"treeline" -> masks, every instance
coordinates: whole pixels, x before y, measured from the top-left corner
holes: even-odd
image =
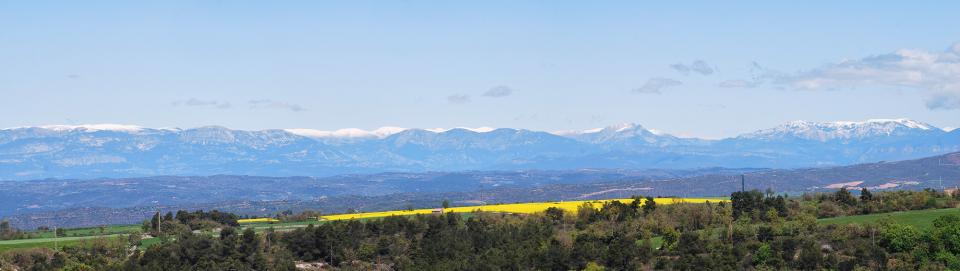
[[[10,225],[9,221],[3,220],[0,223],[0,240],[24,239],[32,237],[32,235],[15,228]]]
[[[920,191],[893,191],[878,193],[873,193],[865,188],[861,189],[859,195],[855,195],[846,189],[842,188],[834,193],[803,194],[803,201],[807,204],[806,208],[816,208],[818,217],[823,218],[850,215],[880,213],[914,210],[948,208],[956,207],[960,199],[960,193],[947,194],[943,191],[939,191],[928,188]]]
[[[240,217],[236,214],[215,210],[208,212],[201,210],[191,212],[180,210],[174,215],[171,211],[161,217],[159,212],[154,214],[152,218],[143,222],[141,227],[143,231],[152,235],[157,236],[165,231],[175,233],[186,230],[188,231],[199,230],[210,230],[228,226],[233,227],[239,226],[237,221]]]
[[[164,228],[165,242],[149,248],[144,252],[128,254],[120,251],[121,245],[77,248],[44,255],[0,256],[0,269],[13,265],[40,270],[82,267],[91,270],[293,270],[295,262],[309,263],[333,270],[685,270],[960,270],[960,216],[951,215],[937,218],[930,229],[919,229],[887,220],[865,225],[818,225],[817,217],[920,209],[956,207],[957,200],[952,196],[934,190],[854,193],[843,189],[836,192],[789,197],[768,192],[750,191],[732,193],[731,201],[699,204],[683,203],[656,205],[646,198],[636,197],[629,202],[613,202],[598,206],[586,204],[573,213],[553,208],[539,215],[521,215],[493,213],[426,215],[387,218],[364,221],[336,221],[285,232],[269,230],[259,234],[249,229],[241,231],[221,222],[219,236],[193,233],[189,224],[198,219],[188,215],[171,215],[170,223],[183,226]]]

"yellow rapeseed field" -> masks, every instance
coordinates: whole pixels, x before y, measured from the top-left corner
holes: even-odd
[[[269,223],[273,223],[280,222],[279,220],[271,218],[257,218],[253,219],[240,219],[236,222],[241,224],[248,223],[265,223],[263,222]]]
[[[554,202],[520,203],[475,206],[455,207],[443,209],[444,213],[465,213],[481,211],[488,212],[519,213],[529,214],[532,213],[542,212],[551,207],[556,207],[568,212],[575,212],[581,206],[586,203],[591,203],[593,207],[599,209],[605,203],[613,201],[619,201],[626,204],[632,203],[633,199],[609,199],[605,200],[570,201]],[[375,218],[393,216],[403,216],[421,214],[430,214],[439,209],[417,209],[413,210],[406,210],[344,214],[321,216],[321,220],[341,220]],[[717,202],[723,201],[728,202],[728,199],[708,198],[654,198],[656,204],[692,203]]]

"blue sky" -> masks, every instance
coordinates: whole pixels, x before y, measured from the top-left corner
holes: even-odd
[[[911,118],[943,127],[960,127],[960,44],[959,2],[896,3],[871,1],[723,2],[675,2],[670,3],[541,1],[305,1],[301,2],[167,1],[146,2],[96,1],[0,1],[0,127],[54,124],[116,123],[158,127],[194,127],[214,124],[238,129],[311,128],[328,130],[351,127],[373,129],[382,126],[419,127],[508,127],[548,130],[585,129],[630,121],[681,136],[722,137],[769,127],[793,120],[829,121],[880,118]]]

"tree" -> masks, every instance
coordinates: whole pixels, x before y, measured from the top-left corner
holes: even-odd
[[[774,257],[774,253],[768,244],[762,244],[755,252],[753,257],[753,261],[754,265],[764,265],[768,261]]]
[[[802,246],[800,253],[799,258],[797,262],[800,268],[804,270],[817,270],[822,262],[822,257],[821,252],[815,242],[805,242]]]
[[[868,201],[872,200],[873,196],[871,192],[865,187],[861,190],[860,200],[865,202]]]
[[[448,200],[446,199],[445,198],[442,202],[442,207],[445,209],[450,207],[450,204]]]
[[[844,187],[843,187],[835,193],[835,197],[836,201],[848,206],[851,206],[856,204],[856,200],[855,199],[849,191]]]
[[[761,209],[763,202],[763,194],[757,190],[753,190],[749,191],[739,191],[731,194],[731,201],[734,220],[745,214],[750,215],[754,212],[752,211]]]
[[[0,235],[4,235],[10,232],[11,232],[11,227],[8,221],[4,220],[2,221],[0,221]]]
[[[564,213],[563,209],[558,208],[554,207],[550,207],[545,211],[545,215],[549,220],[555,222],[553,223],[558,223],[563,221]]]
[[[653,197],[648,196],[644,202],[643,209],[644,215],[646,215],[656,210],[657,206],[655,201]]]
[[[885,226],[881,233],[881,242],[890,252],[908,252],[914,249],[920,240],[921,232],[911,226],[893,223]]]

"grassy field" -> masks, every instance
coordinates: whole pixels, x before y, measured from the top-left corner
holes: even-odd
[[[569,212],[574,212],[581,206],[586,203],[591,203],[594,207],[599,209],[605,202],[618,201],[629,204],[633,199],[609,199],[607,200],[571,201],[524,203],[502,204],[475,206],[455,207],[443,209],[444,213],[470,213],[479,211],[490,212],[515,213],[522,213],[526,214],[542,212],[551,207],[559,208]],[[393,216],[404,216],[422,214],[429,214],[433,213],[434,209],[417,209],[413,210],[406,210],[344,214],[321,216],[322,219],[331,221],[336,220],[363,219]],[[658,204],[671,204],[683,202],[688,203],[697,203],[727,201],[727,199],[711,198],[657,198],[653,200]]]
[[[15,249],[28,248],[45,247],[53,249],[55,246],[59,247],[70,246],[80,244],[82,240],[100,238],[110,238],[122,236],[126,236],[123,234],[111,234],[113,235],[93,236],[63,237],[55,240],[54,238],[36,238],[30,239],[8,240],[0,241],[0,252]]]
[[[927,229],[931,227],[934,219],[941,216],[951,214],[960,215],[960,209],[956,208],[950,208],[948,209],[941,209],[923,210],[896,212],[890,213],[836,217],[832,218],[819,219],[818,222],[825,225],[836,224],[859,224],[876,222],[888,216],[898,223],[911,225],[920,229]]]
[[[273,223],[241,223],[241,228],[244,229],[249,228],[253,228],[257,233],[262,232],[270,228],[279,231],[290,230],[307,227],[307,226],[312,224],[315,225],[319,224],[324,223],[323,221],[312,220],[308,221],[283,222]]]
[[[65,235],[59,237],[94,236],[116,234],[128,234],[141,232],[141,225],[115,225],[111,226],[105,226],[102,233],[101,232],[99,227],[78,228],[65,229]],[[53,238],[53,231],[52,231],[41,232],[37,233],[37,238]]]

